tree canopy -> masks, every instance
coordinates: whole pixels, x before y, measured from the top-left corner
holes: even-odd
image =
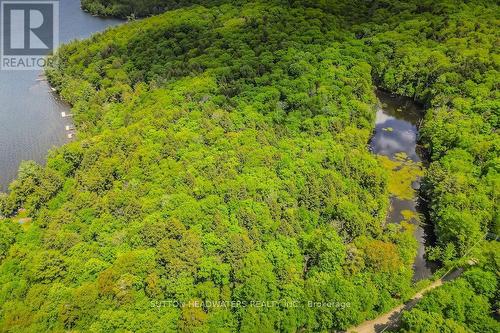
[[[270,332],[321,331],[345,329],[385,311],[408,298],[413,293],[412,266],[417,247],[411,224],[385,225],[390,185],[388,171],[366,147],[374,127],[375,85],[426,103],[429,107],[422,129],[422,140],[431,155],[423,193],[430,202],[430,215],[439,241],[433,253],[442,261],[460,258],[488,232],[498,233],[499,144],[498,127],[498,6],[492,1],[294,1],[98,1],[82,0],[83,7],[96,13],[120,16],[162,14],[127,23],[87,39],[62,46],[57,53],[57,67],[46,72],[51,84],[71,106],[79,136],[75,141],[52,151],[45,166],[24,162],[8,193],[0,197],[0,290],[0,329],[7,332],[87,331],[96,332]],[[485,267],[499,251],[475,251],[481,266],[444,289],[437,291],[404,318],[404,329],[411,331],[431,321],[423,330],[495,330],[499,324],[489,316],[498,289],[497,277]],[[19,209],[24,209],[29,219],[19,222]]]

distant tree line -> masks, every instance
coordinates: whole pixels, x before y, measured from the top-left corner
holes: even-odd
[[[388,225],[384,222],[389,206],[388,173],[366,147],[374,127],[375,85],[426,103],[429,107],[420,138],[432,156],[422,193],[429,202],[438,242],[428,255],[450,266],[466,254],[475,258],[477,265],[458,280],[430,294],[416,309],[403,315],[403,331],[499,331],[490,311],[498,308],[498,242],[484,241],[469,253],[486,232],[498,234],[498,107],[498,6],[492,1],[283,1],[210,3],[139,1],[83,1],[84,7],[95,13],[120,16],[166,13],[123,25],[61,47],[57,55],[59,67],[47,72],[50,83],[72,106],[79,139],[51,152],[45,167],[29,162],[23,164],[8,193],[0,196],[0,262],[0,329],[7,332],[87,331],[96,332],[130,331],[137,332],[282,332],[340,330],[372,318],[413,295],[412,264],[417,250],[412,224]],[[281,301],[277,307],[199,307],[209,301],[247,303],[254,301]],[[307,301],[346,304],[350,307],[307,306]],[[33,220],[19,220],[20,208]],[[286,307],[286,302],[302,301],[299,307]],[[159,304],[186,304],[190,306],[155,306]]]

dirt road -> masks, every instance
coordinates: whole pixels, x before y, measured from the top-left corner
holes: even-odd
[[[432,284],[415,294],[408,302],[393,309],[389,312],[381,316],[370,321],[365,322],[356,327],[348,329],[347,332],[352,333],[381,333],[391,328],[396,328],[399,324],[403,310],[409,310],[415,306],[423,296],[427,292],[440,286],[445,282],[453,280],[460,276],[463,271],[462,269],[458,269],[446,275],[442,278],[432,283]]]

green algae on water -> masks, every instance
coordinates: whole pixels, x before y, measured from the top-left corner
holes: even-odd
[[[389,193],[395,197],[402,200],[413,200],[415,197],[415,191],[412,186],[413,182],[424,175],[424,170],[421,163],[412,161],[405,153],[397,153],[393,160],[386,156],[377,156],[382,165],[389,173],[389,184],[388,182]]]

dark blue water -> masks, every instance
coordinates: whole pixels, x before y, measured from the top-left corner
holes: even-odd
[[[50,148],[64,144],[68,140],[65,127],[70,120],[61,118],[61,111],[68,111],[68,106],[57,98],[52,92],[46,81],[39,81],[41,73],[36,71],[0,71],[0,191],[6,191],[8,185],[16,175],[19,164],[23,160],[32,160],[43,162]],[[108,27],[123,22],[116,19],[104,19],[91,16],[81,10],[79,0],[60,0],[60,39],[62,43],[77,39],[88,37],[93,33],[105,30]]]

